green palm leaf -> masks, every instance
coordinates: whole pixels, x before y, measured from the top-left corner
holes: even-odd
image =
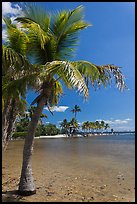
[[[58,12],[58,14],[54,16],[54,19],[51,25],[51,30],[53,34],[56,38],[57,42],[56,55],[56,59],[68,59],[68,57],[72,56],[73,50],[74,52],[74,48],[77,44],[78,38],[78,31],[84,29],[90,25],[84,21],[83,20],[83,8],[84,7],[80,6],[75,9],[71,11],[64,11]]]
[[[12,48],[15,51],[23,55],[25,55],[27,50],[29,41],[28,37],[25,32],[24,32],[20,29],[18,29],[17,25],[13,24],[12,23],[10,18],[8,17],[3,17],[3,19],[6,25],[6,29],[8,34],[8,41],[6,42],[7,46]]]
[[[84,61],[81,60],[81,61],[72,62],[73,66],[77,67],[77,68],[84,78],[87,86],[88,86],[89,82],[90,81],[95,89],[100,87],[102,85],[105,87],[112,82],[112,77],[113,79],[114,77],[117,88],[118,88],[122,91],[126,86],[124,82],[124,77],[121,72],[120,69],[120,67],[112,65],[108,65],[100,66],[94,64],[90,62]]]
[[[73,48],[77,45],[78,35],[78,31],[79,31],[86,28],[90,25],[84,21],[83,18],[83,7],[81,6],[71,11],[62,11],[57,13],[59,14],[54,15],[52,19],[50,21],[50,16],[40,14],[43,13],[43,9],[39,10],[38,6],[34,5],[36,6],[29,5],[28,8],[26,6],[25,13],[25,17],[20,17],[16,19],[17,21],[21,23],[23,27],[27,28],[28,36],[30,40],[30,52],[34,57],[33,53],[37,59],[36,60],[36,64],[39,60],[39,64],[44,64],[49,61],[58,60],[65,60],[72,56],[74,50]]]
[[[46,73],[49,73],[51,77],[55,75],[56,74],[60,77],[62,78],[62,72],[63,74],[63,81],[65,78],[66,85],[71,86],[73,88],[77,88],[77,89],[79,93],[84,95],[87,99],[88,95],[88,90],[86,85],[82,76],[76,67],[71,64],[71,62],[65,61],[52,61],[54,62],[49,62],[42,66],[44,68],[45,66],[46,70]]]
[[[25,70],[28,72],[35,69],[33,65],[29,63],[25,56],[22,55],[16,52],[11,48],[9,48],[4,45],[2,47],[2,74],[4,75],[8,73],[9,75],[9,71],[11,74],[11,72],[18,73]]]
[[[40,43],[42,49],[44,49],[45,44],[49,41],[50,38],[47,32],[44,31],[39,24],[28,18],[24,17],[19,17],[15,19],[17,20],[17,21],[21,23],[22,23],[23,28],[26,28],[28,33],[29,33],[29,38],[30,36],[31,40],[30,46],[31,44],[32,43],[36,43],[34,42],[38,40]]]

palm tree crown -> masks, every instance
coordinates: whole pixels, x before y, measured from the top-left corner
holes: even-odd
[[[75,105],[73,109],[72,108],[71,112],[74,113],[75,117],[76,120],[76,116],[77,112],[81,112],[81,110],[79,106],[77,105]]]

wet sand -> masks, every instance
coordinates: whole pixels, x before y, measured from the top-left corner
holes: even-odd
[[[35,140],[35,143],[33,157],[33,173],[37,190],[37,194],[26,197],[18,196],[16,193],[18,186],[21,168],[22,157],[22,153],[24,141],[11,141],[7,149],[2,156],[2,192],[3,202],[64,202],[132,202],[135,197],[135,165],[134,161],[135,157],[135,152],[134,144],[112,142],[104,141],[101,139],[96,140],[96,138],[80,138],[40,139]]]

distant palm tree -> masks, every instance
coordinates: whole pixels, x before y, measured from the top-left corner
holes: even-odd
[[[71,124],[74,128],[78,128],[78,123],[76,119],[74,118],[72,118],[70,122],[70,126]]]
[[[109,127],[110,129],[110,125],[107,123],[106,123],[104,128],[105,128],[106,131]]]
[[[70,133],[71,135],[71,130],[73,130],[73,134],[79,126],[78,127],[78,123],[76,119],[74,118],[73,117],[69,123]]]
[[[105,126],[105,122],[102,120],[100,124],[100,129],[102,129],[102,132]]]
[[[81,112],[81,110],[79,106],[77,105],[75,105],[73,109],[72,108],[71,112],[74,113],[75,118],[76,120],[76,116],[77,112]]]
[[[87,130],[89,131],[90,129],[90,122],[88,121],[84,122],[82,125],[82,129]]]
[[[64,119],[60,124],[61,128],[64,129],[64,130],[66,134],[69,127],[69,124],[67,120],[68,119]]]
[[[100,125],[99,121],[95,121],[96,130],[99,130],[100,126]]]

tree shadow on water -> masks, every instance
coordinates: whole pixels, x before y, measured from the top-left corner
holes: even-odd
[[[23,198],[23,196],[18,195],[18,191],[16,190],[12,190],[14,191],[3,191],[2,194],[2,202],[26,202],[22,200]]]

